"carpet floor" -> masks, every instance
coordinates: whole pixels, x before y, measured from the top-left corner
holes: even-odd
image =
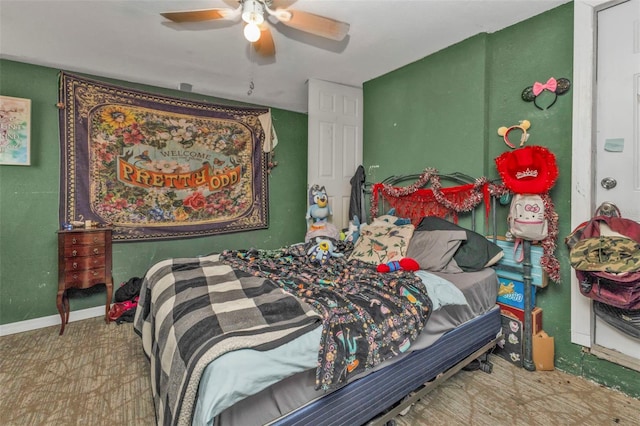
[[[35,425],[151,426],[156,423],[150,390],[149,363],[142,350],[140,339],[134,332],[131,324],[106,324],[99,317],[68,324],[62,337],[58,335],[59,327],[52,327],[0,337],[0,425],[14,426]],[[415,404],[407,414],[396,419],[396,423],[401,426],[428,425],[640,425],[640,400],[580,378],[557,371],[530,372],[516,367],[499,357],[489,356],[494,365],[492,374],[476,371],[461,371]]]

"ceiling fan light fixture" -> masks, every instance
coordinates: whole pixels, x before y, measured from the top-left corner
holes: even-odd
[[[264,7],[262,3],[256,0],[247,0],[242,3],[242,20],[248,24],[261,25],[264,21]]]
[[[274,39],[268,23],[276,25],[280,23],[295,30],[331,40],[340,41],[344,40],[349,31],[350,25],[332,18],[303,11],[279,8],[271,9],[272,5],[281,1],[288,5],[297,0],[223,0],[229,4],[234,3],[239,5],[233,9],[228,8],[200,9],[161,13],[162,16],[175,23],[198,22],[214,20],[232,20],[236,22],[240,20],[244,25],[244,37],[251,43],[254,50],[263,57],[273,57],[275,53]]]
[[[260,37],[261,33],[261,31],[257,24],[252,23],[248,23],[244,28],[244,35],[247,40],[252,43],[258,41]]]

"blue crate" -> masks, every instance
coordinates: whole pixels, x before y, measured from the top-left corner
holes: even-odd
[[[505,304],[519,309],[524,310],[524,284],[521,277],[520,280],[516,280],[501,276],[501,271],[498,275],[499,287],[497,302]],[[531,286],[531,308],[535,307],[535,294],[536,286]]]
[[[497,240],[496,244],[503,249],[504,255],[502,259],[494,266],[499,276],[515,280],[523,281],[522,272],[516,272],[501,270],[501,266],[506,266],[515,267],[522,271],[522,263],[515,260],[513,251],[514,243],[509,241]],[[531,245],[531,258],[532,268],[531,272],[532,280],[532,285],[545,288],[548,283],[547,277],[542,268],[540,262],[543,252],[543,248],[540,246]],[[521,243],[517,253],[520,255],[522,247]]]

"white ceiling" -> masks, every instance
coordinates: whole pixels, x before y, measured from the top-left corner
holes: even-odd
[[[168,1],[139,0],[0,0],[0,58],[178,90],[179,83],[190,83],[194,93],[302,112],[307,110],[306,80],[313,78],[359,87],[366,82],[479,33],[496,31],[563,4],[569,0],[444,1],[426,0],[290,0],[291,8],[318,14],[351,23],[349,35],[341,42],[326,40],[277,24],[271,26],[276,48],[276,59],[269,60],[256,56],[243,36],[241,24],[217,21],[178,26],[165,20],[159,12],[224,7],[229,7],[229,0]],[[252,80],[255,88],[249,91]]]

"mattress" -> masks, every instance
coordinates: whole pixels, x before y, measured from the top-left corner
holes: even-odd
[[[414,344],[414,350],[425,348],[434,342],[445,333],[474,318],[485,313],[494,307],[496,303],[499,284],[495,270],[490,267],[476,272],[454,273],[433,272],[437,275],[453,283],[457,288],[461,290],[467,302],[467,305],[445,305],[433,313],[421,335]]]
[[[467,305],[446,305],[433,312],[424,330],[412,346],[412,352],[392,359],[367,372],[365,380],[373,374],[381,374],[394,365],[406,362],[405,358],[414,358],[414,354],[423,352],[438,343],[442,344],[444,336],[448,336],[448,342],[445,351],[447,357],[435,357],[439,360],[435,363],[434,368],[439,368],[453,360],[457,352],[463,353],[467,351],[468,342],[478,337],[483,341],[490,337],[494,337],[500,326],[499,312],[496,320],[488,320],[489,330],[484,330],[485,324],[480,322],[472,326],[473,321],[490,313],[495,316],[498,281],[494,270],[489,268],[480,271],[455,274],[436,273],[437,275],[453,283],[462,293],[467,301]],[[216,426],[266,424],[300,407],[310,404],[326,404],[329,400],[324,392],[315,390],[315,369],[311,368],[297,373],[283,380],[271,384],[259,392],[246,398],[230,407],[217,416],[215,422]],[[453,338],[449,335],[463,326],[472,327],[473,332],[466,331],[462,332],[463,338]],[[194,424],[214,424],[213,420],[199,416],[194,418]],[[345,397],[343,393],[352,386],[346,386],[334,392],[341,392],[340,399]],[[391,381],[398,371],[389,376],[387,372],[382,376]],[[428,380],[420,377],[416,387]],[[351,382],[362,378],[365,374],[355,378]],[[416,358],[422,362],[428,359]],[[317,417],[312,423],[317,424]],[[346,410],[345,406],[338,411]],[[419,362],[414,359],[411,363]]]

